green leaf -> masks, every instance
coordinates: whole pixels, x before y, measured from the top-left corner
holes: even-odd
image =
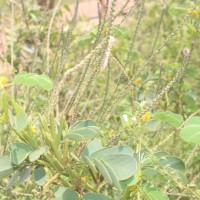
[[[96,127],[97,127],[97,125],[94,121],[90,120],[83,120],[85,121],[80,121],[72,125],[69,129],[70,130],[81,128],[86,127],[91,127],[89,126]]]
[[[5,190],[9,190],[13,185],[17,179],[19,177],[20,173],[19,171],[16,171],[12,176],[8,182],[5,188]]]
[[[123,39],[127,37],[127,29],[123,27],[114,26],[113,29],[115,39],[116,38]]]
[[[112,200],[110,198],[104,195],[95,193],[88,193],[83,195],[83,200]]]
[[[36,150],[30,153],[29,156],[29,160],[30,162],[34,162],[36,160],[43,154],[48,151],[48,147],[47,146],[43,146],[45,147],[42,147],[38,150]]]
[[[158,170],[160,169],[158,168],[159,169],[155,169],[147,167],[144,169],[143,170],[143,174],[146,178],[147,179],[152,181],[150,182],[154,181],[155,183],[160,182],[166,183],[165,182],[170,180],[170,178],[173,182],[174,180],[174,179],[180,182],[185,185],[188,183],[187,177],[181,172],[173,169],[172,168],[168,168],[168,172],[167,174],[163,174],[163,172]]]
[[[136,160],[132,157],[128,155],[118,154],[116,155],[109,155],[102,158],[102,160],[110,166],[112,166],[111,167],[117,176],[118,180],[125,180],[133,176],[136,171],[137,167]]]
[[[137,169],[133,176],[125,180],[121,181],[120,180],[120,184],[123,190],[124,190],[128,187],[134,185],[138,183],[140,174],[141,173],[140,169]]]
[[[86,121],[81,121],[76,123],[69,128],[69,134],[67,134],[67,137],[71,140],[80,141],[86,139],[91,139],[100,134],[100,130],[99,129],[96,125],[96,123],[91,120],[84,120]]]
[[[168,152],[164,152],[160,151],[161,152],[157,152],[153,155],[160,159],[163,159],[161,158],[165,159],[166,157],[170,157],[170,154]]]
[[[69,140],[78,141],[84,140],[84,137],[78,134],[67,134],[67,137]]]
[[[168,168],[172,168],[176,170],[181,172],[185,172],[185,166],[184,162],[180,159],[176,157],[165,157],[167,158],[162,158],[159,160],[159,164],[163,166]]]
[[[84,159],[85,161],[93,172],[96,173],[97,173],[97,170],[94,164],[89,158],[90,157],[85,156]]]
[[[23,130],[27,127],[28,121],[28,119],[26,113],[22,111],[22,112],[17,113],[17,114],[14,118],[15,122],[15,126],[18,131],[22,131]]]
[[[180,132],[180,137],[186,142],[194,144],[200,144],[200,124],[196,125],[197,124],[191,124],[193,125],[188,125],[182,128]]]
[[[36,166],[34,170],[34,180],[37,185],[43,186],[45,184],[46,180],[46,173],[44,169],[44,166],[40,165],[38,166]]]
[[[69,188],[59,187],[57,187],[55,192],[54,195],[56,198],[54,199],[67,200],[77,200],[79,199],[78,195],[79,196],[77,192]]]
[[[165,195],[160,189],[156,188],[152,185],[148,183],[144,184],[139,188],[143,194],[144,198],[147,200],[169,200],[168,196]]]
[[[121,192],[122,190],[121,186],[119,182],[119,180],[116,173],[112,167],[112,165],[111,167],[108,163],[104,162],[103,163],[109,174],[111,178],[113,184],[116,189],[117,189]]]
[[[81,154],[81,159],[85,159],[83,158],[87,156],[88,157],[93,153],[101,149],[102,149],[102,145],[101,141],[97,140],[94,140],[90,142],[86,145]]]
[[[84,121],[82,120],[80,121],[79,121],[75,123],[69,127],[69,130],[73,130],[77,125],[82,124],[80,123]]]
[[[186,176],[183,172],[177,170],[171,169],[169,171],[171,175],[171,177],[173,177],[172,181],[174,181],[174,179],[178,180],[180,182],[185,185],[188,183],[188,180]]]
[[[165,168],[168,172],[168,174],[169,178],[173,178],[172,177],[178,180],[178,181],[184,183],[182,184],[187,184],[188,181],[186,176],[184,175],[185,171],[185,166],[184,162],[180,159],[176,157],[172,156],[170,156],[170,154],[166,152],[158,152],[154,154],[159,160],[158,164],[161,166],[165,167]],[[160,176],[160,172],[159,172],[156,174]],[[159,169],[160,168],[156,169],[159,170]],[[173,179],[172,180],[173,182]]]
[[[170,7],[169,11],[171,15],[176,15],[174,16],[182,14],[187,13],[187,9],[183,7],[175,6],[171,8]]]
[[[88,35],[84,36],[78,39],[77,44],[77,46],[81,48],[86,46],[86,45],[90,44],[93,38],[92,39],[91,35]]]
[[[176,179],[184,184],[185,184],[188,182],[186,176],[184,175],[185,171],[185,165],[182,160],[176,157],[170,155],[169,153],[165,152],[158,152],[154,154],[159,160],[155,160],[154,167],[155,165],[155,169],[147,167],[143,171],[144,176],[146,176],[146,178],[152,180],[165,182],[166,180],[166,175],[168,176],[168,179],[174,177],[172,178],[176,178]],[[164,177],[163,172],[159,170],[162,169],[163,166],[167,171],[167,175],[166,173]],[[173,179],[172,180],[173,182]]]
[[[149,180],[154,181],[152,180],[163,182],[163,181],[167,181],[167,178],[162,175],[158,169],[154,169],[150,167],[145,167],[147,168],[143,169],[143,175]]]
[[[13,83],[17,85],[22,85],[30,87],[35,86],[39,83],[38,82],[37,79],[34,78],[34,74],[32,73],[27,74],[25,73],[21,73],[17,75],[16,75],[14,79],[13,78]],[[32,74],[32,78],[31,76]]]
[[[104,156],[98,154],[98,156],[94,158],[95,165],[96,165],[98,169],[101,173],[105,179],[109,184],[113,184],[115,188],[116,188],[120,191],[122,191],[122,189],[119,181],[122,180],[124,180],[130,178],[136,171],[137,166],[136,165],[136,161],[132,156],[124,154],[113,154],[115,155],[103,154]],[[104,153],[107,152],[106,150]],[[127,154],[127,151],[123,151],[126,152]],[[121,151],[123,149],[122,147]]]
[[[159,121],[165,122],[176,128],[180,126],[183,121],[183,117],[181,115],[177,114],[167,111],[162,111],[155,113],[154,118],[156,120],[161,120]]]
[[[146,129],[149,131],[154,132],[158,130],[160,126],[161,122],[160,124],[160,121],[154,120],[150,120],[146,122]]]
[[[126,146],[116,146],[114,147],[110,147],[101,149],[91,154],[90,158],[92,159],[97,158],[95,159],[100,159],[104,157],[104,156],[113,155],[119,154],[123,154],[131,156],[133,156],[133,151],[130,147]]]
[[[140,56],[140,52],[136,51],[131,51],[130,54],[130,59],[135,60],[139,58]]]
[[[25,169],[23,169],[23,171],[21,173],[19,181],[19,184],[23,184],[27,179],[30,175],[33,169],[33,167],[29,167]]]
[[[37,86],[44,90],[49,90],[53,89],[53,84],[51,80],[48,76],[44,75],[39,75],[35,73],[30,73],[22,72],[18,74],[17,74],[13,80],[13,83],[16,85],[21,85],[29,87]]]
[[[194,116],[196,117],[192,117],[185,121],[184,126],[193,125],[200,125],[200,117]]]
[[[69,183],[69,182],[71,179],[68,173],[66,172],[67,173],[62,173],[60,176],[61,183],[62,182]]]
[[[134,154],[134,158],[135,158],[140,167],[144,167],[145,166],[153,163],[155,159],[152,157],[146,149],[144,149]]]
[[[11,153],[11,159],[14,164],[19,165],[25,160],[32,151],[35,151],[33,150],[35,149],[30,146],[24,143],[13,143],[9,145],[9,149]]]
[[[71,11],[70,7],[66,4],[64,4],[64,8],[69,12]]]
[[[105,179],[109,184],[113,184],[111,177],[109,173],[106,168],[102,162],[95,159],[94,161],[98,169],[101,173]]]
[[[0,179],[1,179],[6,176],[10,174],[12,171],[13,173],[14,168],[13,170],[13,166],[10,158],[6,156],[0,156]]]
[[[75,129],[72,131],[69,132],[71,133],[80,135],[84,138],[86,138],[90,139],[91,137],[91,139],[95,137],[99,133],[98,130],[94,130],[96,129],[91,127],[87,128],[88,127],[84,128]]]
[[[84,120],[77,122],[71,126],[69,128],[70,132],[71,131],[78,129],[77,130],[80,128],[93,127],[97,127],[96,123],[94,121],[90,120],[85,120],[83,121]]]
[[[200,117],[194,116],[196,117],[192,117],[185,121],[184,126],[181,130],[180,133],[180,137],[185,141],[189,143],[196,144],[200,144]]]
[[[198,108],[197,102],[195,98],[192,94],[186,93],[184,93],[182,99],[184,104],[187,109],[191,109],[190,110],[195,112]],[[195,75],[192,75],[190,76],[194,78]]]
[[[190,23],[188,23],[186,24],[188,28],[188,32],[193,35],[197,33],[197,31],[196,27],[192,24]],[[199,33],[199,30],[198,32]],[[198,35],[199,35],[199,34],[198,34]]]
[[[165,66],[164,67],[169,69],[167,70],[171,69],[169,70],[179,68],[183,65],[180,63],[169,63],[171,64],[167,63],[163,65]]]
[[[48,91],[53,89],[53,84],[51,80],[48,76],[44,75],[37,75],[36,80],[37,78],[38,84],[38,86],[43,89],[45,90],[49,90]]]

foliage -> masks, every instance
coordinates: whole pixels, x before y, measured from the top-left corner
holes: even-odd
[[[200,198],[199,184],[199,162],[198,151],[200,142],[199,91],[199,57],[198,53],[199,39],[199,1],[168,1],[149,2],[125,0],[118,11],[116,0],[112,0],[106,8],[105,14],[98,5],[98,20],[93,23],[79,17],[81,4],[78,0],[73,7],[58,0],[54,8],[49,10],[47,5],[43,7],[22,0],[21,2],[7,1],[0,1],[3,26],[10,31],[5,38],[9,51],[0,51],[0,65],[12,71],[0,75],[0,191],[0,199],[15,199],[96,200],[120,200],[141,199],[152,200],[184,199],[186,200]],[[8,26],[6,19],[10,19],[10,26]]]

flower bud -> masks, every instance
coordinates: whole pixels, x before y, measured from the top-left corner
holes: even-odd
[[[190,50],[188,48],[184,48],[183,53],[184,56],[187,57],[190,55]]]

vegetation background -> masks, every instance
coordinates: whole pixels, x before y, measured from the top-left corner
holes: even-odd
[[[183,200],[200,199],[200,179],[199,175],[200,163],[199,157],[200,131],[200,93],[199,44],[200,30],[199,26],[200,14],[199,7],[200,1],[142,0],[114,0],[106,1],[104,6],[98,0],[82,1],[71,1],[66,2],[61,0],[49,1],[0,0],[0,152],[0,199],[99,199],[103,200],[114,199],[179,199]],[[102,157],[98,157],[94,152],[102,153]]]

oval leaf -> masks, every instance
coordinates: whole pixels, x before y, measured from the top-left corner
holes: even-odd
[[[109,174],[112,180],[114,187],[120,191],[121,192],[122,191],[121,184],[120,186],[119,180],[114,170],[110,165],[105,162],[103,162],[103,163]]]
[[[14,118],[15,122],[15,126],[18,131],[21,131],[25,129],[28,123],[28,119],[25,112],[21,112],[17,113],[17,114]]]
[[[13,170],[13,166],[10,158],[6,156],[0,156],[0,179],[4,177],[5,176],[9,175]]]
[[[81,154],[81,159],[84,159],[84,157],[88,157],[93,153],[101,149],[102,149],[102,145],[101,141],[97,140],[94,140],[90,142],[86,145]]]
[[[165,195],[160,189],[156,188],[152,185],[148,183],[145,184],[141,186],[143,187],[139,188],[142,190],[143,196],[144,196],[146,200],[169,200],[168,196]]]
[[[137,169],[135,173],[133,174],[135,175],[125,180],[121,181],[120,180],[120,184],[123,190],[128,189],[126,188],[134,185],[135,185],[140,181],[139,178],[141,173],[140,169]]]
[[[5,190],[9,190],[13,185],[17,179],[20,174],[19,170],[18,172],[17,170],[12,176],[8,182],[5,188]]]
[[[133,176],[136,171],[137,167],[136,160],[132,157],[128,155],[119,154],[117,155],[111,155],[103,157],[103,159],[102,160],[110,166],[112,166],[111,167],[117,176],[118,179],[121,180],[125,180]]]
[[[183,117],[181,115],[177,114],[167,111],[162,111],[155,113],[154,118],[156,120],[161,120],[159,121],[165,122],[176,128],[180,126],[183,121]]]
[[[39,75],[35,73],[31,73],[21,72],[22,73],[17,74],[13,80],[13,83],[16,85],[21,85],[29,87],[37,86],[43,89],[44,90],[51,90],[53,88],[53,84],[51,80],[48,76],[44,75]]]
[[[194,116],[196,117],[192,117],[185,121],[184,126],[193,125],[200,125],[200,117]]]
[[[104,195],[95,193],[94,193],[88,193],[84,195],[83,196],[83,200],[112,200]]]
[[[33,167],[29,167],[25,169],[24,169],[21,174],[20,176],[19,183],[19,184],[23,184],[28,178],[30,175],[32,171]]]
[[[76,123],[69,128],[69,135],[68,133],[67,137],[72,140],[79,141],[86,139],[91,139],[100,134],[100,130],[99,129],[96,125],[96,123],[91,120],[84,120],[86,121],[81,121]]]
[[[94,160],[96,165],[98,169],[101,173],[105,179],[109,184],[113,184],[111,177],[109,173],[103,163],[97,160]]]
[[[195,125],[196,124],[192,125],[189,125],[184,127],[180,132],[180,137],[186,142],[194,144],[200,144],[200,125]]]
[[[29,161],[32,162],[33,162],[38,159],[41,155],[48,151],[48,147],[47,146],[43,146],[45,147],[42,147],[38,150],[34,151],[31,153],[30,153],[29,157]]]
[[[56,199],[65,200],[77,200],[79,199],[78,194],[77,192],[69,188],[59,187],[58,187],[55,192],[54,194],[56,198]]]
[[[28,156],[33,150],[34,152],[34,148],[33,148],[30,146],[24,143],[13,143],[9,145],[9,149],[11,153],[11,159],[14,164],[18,165],[22,163]]]
[[[94,121],[90,120],[83,120],[85,121],[81,121],[77,122],[71,126],[70,126],[69,130],[77,129],[80,128],[94,126],[92,127],[97,127],[97,125]]]
[[[34,170],[34,180],[37,185],[43,186],[45,184],[46,180],[46,173],[44,169],[44,166],[43,166],[39,165],[41,166],[36,166]]]
[[[180,159],[176,157],[165,157],[167,158],[163,158],[159,160],[159,164],[165,167],[171,168],[181,172],[185,172],[185,166],[184,162]]]
[[[95,159],[100,159],[104,157],[104,156],[113,155],[119,154],[123,154],[131,156],[133,155],[133,151],[130,147],[126,146],[116,146],[114,147],[110,147],[101,149],[97,151],[92,154],[91,154],[90,158],[92,159],[97,158]]]

